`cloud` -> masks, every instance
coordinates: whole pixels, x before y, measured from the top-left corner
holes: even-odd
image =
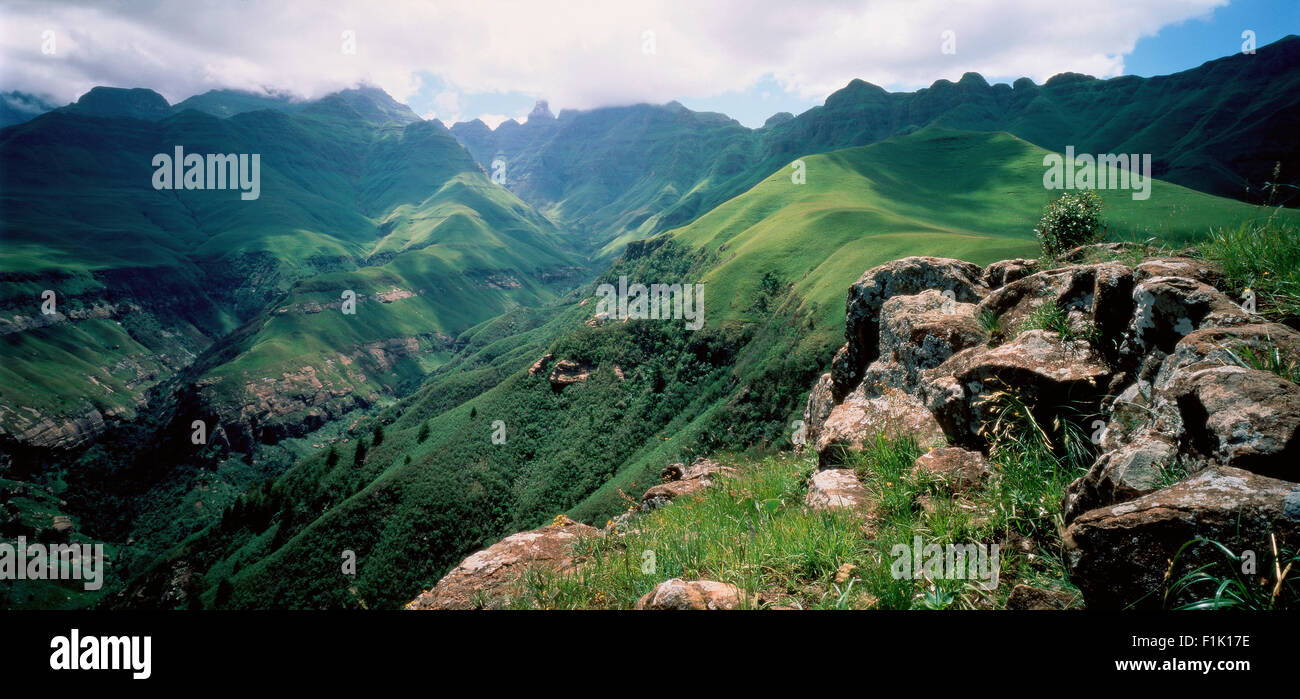
[[[1086,6],[1037,0],[915,0],[791,2],[787,0],[650,0],[638,3],[495,0],[491,3],[310,0],[264,3],[251,0],[140,1],[108,4],[14,0],[0,10],[0,86],[72,100],[96,84],[152,87],[173,102],[213,88],[282,89],[307,99],[362,82],[378,85],[403,102],[421,88],[420,71],[438,75],[445,86],[434,100],[433,113],[460,116],[458,93],[520,93],[549,99],[554,111],[647,101],[657,103],[747,89],[769,75],[790,94],[820,99],[855,77],[896,89],[911,89],[970,71],[998,77],[1028,76],[1040,82],[1058,72],[1078,71],[1106,78],[1123,73],[1123,55],[1165,25],[1204,15],[1228,0],[1095,0]],[[41,53],[43,31],[55,31],[55,54]],[[956,54],[941,52],[941,34],[955,32]],[[355,38],[355,53],[346,52],[348,35]]]

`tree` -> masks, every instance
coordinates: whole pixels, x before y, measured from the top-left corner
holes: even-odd
[[[377,423],[374,429],[373,434],[372,447],[378,447],[383,442],[384,434],[383,426],[381,423]]]
[[[419,433],[417,437],[417,443],[422,443],[429,437],[430,431],[428,421],[422,423]]]
[[[331,445],[326,458],[326,463],[327,467],[334,467],[338,461],[338,454],[335,446]]]
[[[358,441],[353,462],[355,467],[363,464],[366,458],[367,452],[367,444],[364,438],[359,440]]]

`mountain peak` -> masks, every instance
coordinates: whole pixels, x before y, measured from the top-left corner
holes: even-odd
[[[794,115],[789,112],[778,112],[769,117],[763,124],[763,128],[766,128],[790,121],[794,119]]]
[[[527,118],[530,123],[536,120],[553,120],[556,118],[549,108],[548,100],[537,100],[533,108],[529,113]]]
[[[76,103],[66,108],[70,111],[101,117],[124,117],[151,120],[162,119],[172,114],[172,108],[164,97],[151,89],[143,88],[120,88],[101,86],[96,86],[79,98]]]

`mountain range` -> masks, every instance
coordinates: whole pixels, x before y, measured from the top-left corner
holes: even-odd
[[[1248,56],[1230,56],[1172,76],[1099,80],[1075,74],[995,86],[974,73],[911,93],[891,93],[857,80],[802,115],[777,115],[758,130],[674,103],[552,113],[540,103],[525,122],[443,124],[424,120],[377,88],[349,89],[314,101],[217,89],[172,105],[150,89],[94,88],[76,102],[0,129],[0,338],[0,481],[41,484],[86,534],[111,543],[129,542],[111,595],[68,603],[167,607],[188,596],[211,606],[390,607],[409,600],[468,552],[510,531],[536,526],[559,512],[590,522],[612,517],[654,480],[665,460],[713,452],[789,445],[789,426],[844,333],[843,292],[864,269],[900,256],[932,254],[983,262],[1037,254],[1032,227],[1053,193],[1042,188],[1043,157],[1054,151],[1152,153],[1156,180],[1148,201],[1102,192],[1111,237],[1182,244],[1256,216],[1264,182],[1295,164],[1300,38],[1289,37]],[[697,332],[642,321],[610,322],[595,315],[593,285],[624,277],[705,285],[707,327]],[[190,153],[258,153],[262,178],[256,202],[227,190],[154,190],[154,156],[178,146]],[[366,562],[356,579],[316,575],[346,549]],[[43,313],[44,292],[53,291],[55,313]],[[196,421],[207,438],[194,444]]]

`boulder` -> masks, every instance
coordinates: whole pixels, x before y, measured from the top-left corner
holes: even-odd
[[[987,399],[993,394],[1011,390],[1033,411],[1040,424],[1049,425],[1067,403],[1097,404],[1112,371],[1088,343],[1080,340],[1064,341],[1055,333],[1034,329],[1003,345],[993,348],[982,347],[963,350],[936,368],[922,372],[922,391],[928,408],[950,439],[957,444],[979,449],[987,443],[982,429],[995,419],[998,406]]]
[[[1177,256],[1148,259],[1138,264],[1134,269],[1135,281],[1140,283],[1156,277],[1178,277],[1194,280],[1221,289],[1225,280],[1222,271],[1204,261],[1188,257]]]
[[[929,478],[937,481],[951,492],[958,493],[978,488],[993,474],[993,470],[981,453],[957,447],[940,447],[927,452],[915,460],[912,471],[913,478]]]
[[[690,465],[674,464],[664,469],[662,475],[666,482],[648,488],[642,496],[640,508],[645,512],[668,504],[677,498],[697,492],[712,485],[719,475],[734,473],[735,469],[724,466],[713,460],[700,458]]]
[[[818,380],[811,391],[806,405],[803,417],[804,425],[803,442],[795,445],[797,449],[801,449],[804,444],[816,444],[821,432],[821,429],[834,407],[834,400],[832,395],[831,374],[826,372]]]
[[[1177,448],[1160,435],[1148,434],[1132,441],[1124,441],[1113,449],[1100,455],[1086,474],[1067,486],[1063,509],[1064,520],[1067,524],[1088,510],[1130,500],[1157,490],[1161,482],[1162,470],[1172,467],[1178,459]]]
[[[869,494],[858,478],[853,469],[829,469],[816,472],[811,476],[804,503],[813,510],[833,510],[837,509],[862,510],[870,506]]]
[[[514,534],[470,556],[448,573],[430,590],[424,592],[405,606],[409,610],[473,609],[481,605],[488,608],[502,606],[508,599],[520,592],[519,582],[525,571],[531,568],[544,568],[565,574],[573,572],[583,559],[574,553],[574,545],[580,537],[598,534],[599,530],[559,515],[551,525],[533,530]]]
[[[935,290],[927,290],[915,295],[895,296],[885,301],[880,311],[878,359],[867,368],[862,383],[867,395],[878,395],[881,388],[889,386],[911,392],[918,384],[919,371],[935,367],[960,350],[987,344],[987,335],[976,320],[974,304],[957,302]]]
[[[1167,391],[1173,385],[1175,376],[1189,374],[1202,369],[1241,364],[1248,361],[1251,356],[1261,358],[1274,355],[1284,364],[1300,365],[1300,333],[1284,325],[1273,323],[1254,323],[1245,325],[1225,327],[1208,327],[1189,333],[1178,341],[1173,350],[1161,364],[1153,380],[1154,388]]]
[[[861,386],[834,407],[820,429],[815,443],[820,465],[839,463],[843,451],[861,451],[863,441],[882,435],[889,439],[914,438],[922,447],[944,442],[943,431],[933,415],[917,397],[898,389],[886,388],[879,396],[867,397]]]
[[[837,399],[844,397],[860,382],[862,370],[878,357],[880,308],[892,296],[919,294],[929,288],[941,293],[950,290],[952,300],[963,303],[978,302],[988,291],[981,281],[982,268],[960,260],[931,257],[907,257],[868,270],[849,289],[846,301],[846,344],[837,355],[832,367],[834,393]]]
[[[993,262],[985,268],[980,281],[990,289],[996,289],[1040,271],[1040,265],[1036,259],[1018,258]]]
[[[1134,308],[1133,320],[1121,352],[1130,356],[1141,356],[1153,350],[1170,353],[1182,338],[1201,328],[1216,328],[1248,325],[1258,322],[1223,293],[1204,283],[1180,277],[1154,277],[1137,284],[1132,293]]]
[[[741,589],[733,585],[707,580],[685,581],[677,577],[659,584],[648,593],[639,599],[635,606],[636,610],[734,610],[749,606],[746,596]]]
[[[1198,371],[1176,378],[1171,391],[1181,413],[1188,450],[1193,456],[1215,464],[1237,467],[1263,475],[1300,482],[1300,387],[1270,372],[1236,366],[1222,366]]]
[[[975,314],[991,314],[997,317],[1003,332],[1010,337],[1018,335],[1023,325],[1040,306],[1047,303],[1055,304],[1065,312],[1075,330],[1085,334],[1093,325],[1105,338],[1118,338],[1128,326],[1132,313],[1133,276],[1131,269],[1114,262],[1071,266],[1033,273],[993,291],[978,306]]]
[[[1204,543],[1190,545],[1179,555],[1180,548],[1197,538],[1218,542],[1238,555],[1247,550],[1254,551],[1262,569],[1271,556],[1271,533],[1280,541],[1300,541],[1300,484],[1276,480],[1231,467],[1216,467],[1202,472],[1182,482],[1130,501],[1085,512],[1064,531],[1065,560],[1073,583],[1081,590],[1089,609],[1160,608],[1165,601],[1166,581],[1177,581],[1198,566],[1219,562],[1230,565],[1220,550]],[[1186,596],[1169,602],[1179,604],[1190,601]],[[1212,589],[1198,592],[1212,596]]]

